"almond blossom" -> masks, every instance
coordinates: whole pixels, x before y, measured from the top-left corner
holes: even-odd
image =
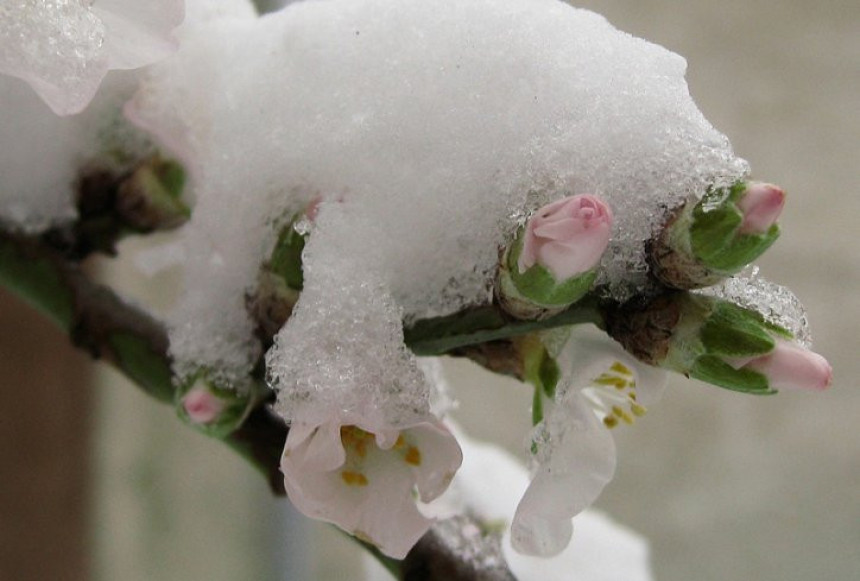
[[[131,0],[48,0],[36,2],[15,2],[0,9],[0,72],[20,78],[27,82],[58,116],[81,112],[91,101],[108,71],[135,69],[162,59],[177,48],[171,33],[184,19],[184,0],[153,0],[142,2]]]
[[[608,430],[622,423],[631,424],[646,411],[646,406],[659,399],[665,382],[666,372],[639,363],[616,344],[586,329],[576,328],[563,354],[568,360],[560,362],[569,374],[557,389],[554,403],[543,420],[536,426],[532,436],[532,446],[536,467],[533,479],[518,506],[512,523],[511,538],[512,546],[519,552],[531,555],[548,556],[556,555],[569,544],[573,531],[572,518],[591,505],[614,475],[616,460],[615,444]]]
[[[281,463],[287,494],[298,510],[309,517],[330,522],[360,539],[375,545],[384,553],[394,558],[402,559],[434,521],[419,513],[413,493],[416,488],[421,501],[428,502],[436,498],[446,489],[462,461],[462,454],[455,438],[439,420],[432,416],[399,430],[359,424],[345,414],[334,414],[322,424],[294,422],[290,427]]]

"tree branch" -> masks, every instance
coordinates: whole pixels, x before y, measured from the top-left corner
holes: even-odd
[[[78,264],[66,258],[66,254],[51,243],[50,237],[25,235],[0,230],[0,282],[54,322],[67,334],[76,346],[111,364],[147,393],[161,401],[173,404],[175,388],[172,381],[167,334],[162,324],[140,309],[118,297],[112,290],[89,279]],[[366,546],[395,577],[407,581],[510,581],[514,579],[501,560],[490,572],[484,560],[476,559],[450,543],[453,532],[444,533],[436,526],[424,536],[402,562],[388,558],[372,547]],[[279,463],[288,427],[263,403],[253,411],[240,428],[224,439],[266,477],[275,495],[285,495]],[[458,340],[456,334],[449,334],[445,340],[468,346],[477,335],[467,326],[458,328],[466,335]],[[443,321],[437,321],[423,328],[444,329]],[[427,339],[430,335],[418,333],[414,337]],[[474,324],[483,319],[470,319]]]

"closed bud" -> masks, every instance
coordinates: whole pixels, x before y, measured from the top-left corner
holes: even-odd
[[[589,195],[578,195],[564,198],[540,208],[517,233],[515,238],[502,257],[496,291],[500,303],[506,311],[518,318],[525,319],[543,318],[559,312],[580,299],[589,291],[596,277],[597,267],[610,240],[612,224],[612,214],[609,206],[597,197]]]
[[[241,389],[222,386],[209,378],[209,374],[204,370],[200,370],[176,390],[175,401],[177,413],[181,419],[194,428],[209,435],[220,438],[225,437],[240,427],[259,399],[258,389],[253,386],[245,386]]]
[[[830,366],[824,358],[798,344],[787,330],[768,322],[758,313],[724,300],[681,292],[672,292],[643,304],[631,304],[609,309],[604,312],[608,333],[637,358],[649,364],[675,371],[694,378],[732,390],[756,394],[770,394],[782,389],[795,390],[822,390],[830,385],[832,374]]]
[[[650,256],[653,274],[667,286],[680,289],[692,289],[711,285],[741,270],[768,249],[778,238],[780,231],[776,222],[784,205],[785,193],[775,185],[758,182],[740,182],[729,188],[710,190],[697,204],[688,203],[675,212],[651,245]]]

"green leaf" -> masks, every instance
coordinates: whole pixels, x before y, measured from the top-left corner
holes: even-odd
[[[287,285],[294,290],[302,290],[303,286],[302,254],[306,241],[306,237],[296,232],[292,222],[283,228],[271,256],[269,263],[270,271],[283,278]]]

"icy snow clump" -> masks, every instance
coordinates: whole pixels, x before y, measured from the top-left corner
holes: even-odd
[[[734,156],[727,140],[706,121],[691,100],[684,78],[685,60],[665,49],[616,30],[600,16],[554,0],[333,0],[299,3],[257,19],[224,20],[184,36],[180,53],[157,67],[129,112],[188,163],[198,202],[185,236],[193,271],[187,279],[187,305],[172,319],[172,350],[181,363],[248,367],[255,357],[249,318],[241,306],[286,217],[320,195],[324,201],[304,254],[306,289],[268,360],[285,411],[324,395],[309,390],[325,378],[345,393],[356,382],[341,373],[373,378],[377,363],[359,355],[363,349],[343,348],[343,335],[370,348],[370,339],[388,335],[389,377],[411,386],[416,368],[410,357],[403,356],[400,338],[383,330],[394,321],[446,314],[488,300],[499,249],[531,208],[569,194],[594,193],[608,201],[617,219],[599,280],[614,297],[625,297],[645,281],[643,244],[671,207],[713,185],[727,185],[746,175],[747,164]],[[385,298],[385,314],[370,319],[364,307],[352,303],[370,281]]]

